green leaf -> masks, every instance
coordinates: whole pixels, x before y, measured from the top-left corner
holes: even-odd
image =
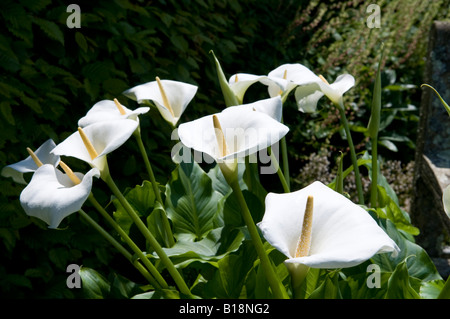
[[[216,57],[213,51],[211,50],[210,52],[213,56],[216,67],[217,75],[218,79],[224,98],[226,106],[230,106],[242,104],[242,101],[238,101],[237,97],[231,89],[221,67],[220,63]]]
[[[423,248],[406,238],[404,234],[396,228],[394,224],[389,220],[385,220],[379,225],[385,230],[389,237],[393,239],[400,249],[400,251],[397,257],[391,257],[391,254],[378,254],[370,258],[372,262],[380,266],[381,271],[389,272],[393,272],[396,268],[398,264],[405,262],[408,269],[409,275],[423,281],[437,280],[442,279],[433,262],[427,253]]]
[[[390,299],[420,299],[420,295],[418,293],[413,287],[413,281],[415,280],[410,277],[408,272],[408,268],[405,261],[398,264],[395,270],[391,276],[388,282],[388,287],[387,292],[385,298]]]
[[[341,291],[340,291],[338,279],[339,279],[339,270],[335,270],[328,273],[324,280],[321,284],[317,289],[313,291],[309,297],[309,299],[342,299]]]
[[[242,245],[242,249],[235,253],[228,255],[220,260],[217,264],[218,269],[215,273],[213,278],[204,285],[205,298],[238,298],[240,295],[245,283],[245,280],[249,271],[253,268],[254,260],[258,257],[251,243],[246,244]]]
[[[75,40],[76,42],[83,51],[84,52],[86,53],[88,49],[88,45],[86,39],[82,33],[80,32],[76,32],[75,35]]]
[[[419,294],[422,299],[437,299],[441,292],[444,286],[444,281],[442,280],[433,280],[431,281],[423,282],[420,288]]]
[[[191,163],[181,163],[172,173],[172,177],[166,188],[166,209],[168,216],[173,222],[175,236],[182,234],[187,234],[194,240],[198,241],[205,237],[214,227],[214,222],[220,213],[222,208],[220,204],[223,195],[213,189],[211,180],[195,161],[191,161]]]
[[[61,30],[57,24],[51,21],[35,17],[34,16],[33,21],[34,23],[39,26],[40,29],[50,38],[57,41],[63,45],[64,45],[64,36]]]
[[[153,209],[155,205],[155,196],[152,185],[149,181],[144,181],[142,185],[136,187],[126,192],[125,197],[140,217],[145,217],[149,216]],[[123,207],[118,199],[114,199],[113,202],[116,208],[116,210],[113,215],[116,221],[122,228],[128,234],[133,223],[133,222],[126,210]]]
[[[111,284],[109,298],[118,298],[127,299],[132,297],[137,294],[142,292],[139,286],[135,283],[124,277],[117,274],[113,274],[113,279],[111,280]]]
[[[12,114],[12,110],[9,102],[8,101],[4,101],[0,103],[0,111],[1,113],[8,123],[14,126],[15,124],[15,120],[13,115]]]
[[[440,100],[443,106],[444,106],[450,116],[450,106],[446,103],[438,92],[431,86],[427,84],[422,84],[422,88],[424,86],[431,88],[435,93]]]
[[[79,273],[82,281],[82,286],[84,294],[87,298],[92,299],[104,299],[108,296],[110,289],[110,284],[101,274],[94,270],[90,268],[84,267],[80,267]]]
[[[178,239],[174,246],[163,249],[166,253],[178,267],[185,267],[194,261],[198,261],[202,263],[209,263],[214,265],[219,260],[230,253],[238,249],[244,239],[243,233],[237,230],[231,231],[221,227],[210,231],[206,237],[199,241],[193,241],[191,236],[187,234],[178,235]]]

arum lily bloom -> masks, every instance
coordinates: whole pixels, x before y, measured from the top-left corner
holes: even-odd
[[[279,122],[281,122],[282,116],[282,102],[280,96],[275,96],[277,97],[262,100],[252,103],[235,106],[230,106],[223,110],[223,113],[236,108],[240,108],[260,112],[270,116],[270,117]]]
[[[92,166],[99,169],[102,178],[105,178],[109,173],[107,162],[106,155],[117,149],[129,139],[138,126],[138,122],[130,119],[124,119],[115,121],[101,122],[97,122],[75,132],[55,147],[52,151],[53,154],[74,157],[84,161]]]
[[[45,142],[34,152],[29,149],[27,149],[30,154],[27,158],[14,164],[9,165],[4,167],[1,172],[1,175],[5,177],[11,177],[15,182],[26,185],[27,183],[23,176],[24,173],[35,172],[38,168],[38,166],[33,158],[33,157],[37,157],[41,164],[50,164],[56,167],[60,161],[60,157],[50,153],[50,152],[56,145],[52,139],[50,139]]]
[[[300,64],[284,64],[271,71],[265,76],[255,75],[243,73],[239,73],[234,75],[229,78],[229,86],[242,101],[244,95],[249,86],[258,82],[268,86],[268,92],[271,98],[280,95],[283,97],[283,103],[290,91],[299,85],[303,85],[316,82],[318,78],[314,73],[304,66]]]
[[[220,164],[225,164],[221,166],[222,170],[227,166],[230,171],[234,170],[238,159],[250,155],[268,147],[279,141],[288,132],[289,128],[265,114],[241,107],[237,107],[228,109],[216,114],[203,117],[199,119],[186,123],[181,124],[178,130],[178,134],[182,144],[197,151],[208,155]]]
[[[244,96],[248,88],[252,85],[258,82],[264,84],[270,88],[277,87],[276,94],[270,94],[271,98],[279,95],[280,90],[285,91],[288,83],[285,79],[276,77],[272,77],[265,75],[256,75],[244,73],[239,73],[229,77],[228,84],[231,90],[235,95],[240,105],[243,103]]]
[[[379,227],[375,221],[364,209],[320,182],[316,182],[298,191],[285,194],[279,194],[269,193],[266,198],[266,210],[263,219],[258,225],[267,241],[287,257],[286,263],[297,263],[316,268],[342,268],[355,266],[367,260],[377,253],[392,252],[395,257],[400,250],[393,240]],[[297,250],[300,242],[300,238],[304,235],[303,224],[306,218],[312,219],[308,233],[310,240],[310,250],[303,254],[298,254]],[[309,196],[313,196],[313,207],[311,216],[305,216],[305,209]]]
[[[36,170],[29,184],[25,187],[20,196],[20,202],[27,215],[36,217],[46,222],[50,228],[57,228],[63,219],[75,212],[79,211],[84,203],[90,195],[93,181],[92,178],[101,176],[98,169],[94,168],[84,175],[80,173],[73,173],[79,180],[78,184],[73,182],[69,176],[63,173],[50,164],[44,164]]]
[[[124,92],[124,95],[138,102],[139,104],[153,102],[158,109],[163,118],[173,126],[177,126],[176,125],[187,106],[196,94],[198,87],[193,85],[181,82],[169,80],[161,80],[156,76],[156,81],[150,82],[136,86]]]
[[[318,76],[316,82],[296,87],[295,96],[300,111],[307,112],[314,112],[317,107],[318,100],[325,95],[338,107],[343,108],[343,94],[355,85],[355,80],[353,76],[349,74],[343,74],[338,76],[334,82],[330,85],[322,76]]]
[[[117,99],[112,100],[103,100],[96,103],[87,113],[84,117],[79,120],[78,125],[81,127],[85,127],[89,125],[97,122],[106,121],[111,121],[123,119],[129,119],[139,121],[138,115],[146,113],[151,109],[148,107],[140,107],[134,110],[131,110],[119,103]]]

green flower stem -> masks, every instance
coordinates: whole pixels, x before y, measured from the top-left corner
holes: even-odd
[[[133,221],[160,258],[161,261],[166,267],[179,289],[181,293],[187,296],[192,296],[190,291],[184,280],[170,259],[166,254],[158,242],[150,231],[137,214],[116,185],[110,175],[107,175],[104,180],[109,187],[125,209]]]
[[[378,200],[377,195],[378,197],[378,186],[377,188],[378,182],[378,171],[377,150],[378,138],[376,134],[372,139],[372,175],[370,199],[370,203],[372,208],[376,208],[377,206]]]
[[[271,161],[275,167],[277,171],[277,174],[283,187],[285,193],[289,193],[290,191],[290,189],[288,183],[285,178],[285,176],[281,170],[280,166],[270,147],[268,147],[268,152],[270,153]]]
[[[355,173],[355,179],[358,197],[359,204],[364,205],[364,196],[361,179],[359,171],[359,167],[357,163],[357,158],[354,145],[353,143],[349,126],[345,113],[344,107],[342,103],[336,107],[339,109],[342,124],[343,124],[346,134],[348,143],[350,150],[351,159]]]
[[[140,259],[150,272],[157,282],[156,288],[162,288],[164,289],[169,287],[167,283],[155,267],[141,250],[128,235],[106,211],[101,205],[95,198],[92,193],[91,193],[88,199],[91,203],[122,238]]]
[[[308,271],[310,267],[303,264],[290,263],[286,263],[286,265],[288,269],[291,276],[291,280],[293,295],[294,299],[302,299],[304,295],[305,292],[303,286],[302,288],[302,283],[303,283],[307,275]]]
[[[164,204],[161,197],[160,191],[153,172],[145,147],[143,143],[139,128],[133,133],[137,141],[138,146],[144,160],[145,165],[149,175],[151,184],[152,184],[155,195],[158,202],[160,202],[164,208]],[[165,231],[167,235],[169,247],[172,247],[175,243],[174,237],[171,229],[170,224],[166,215],[164,211],[161,215],[162,217],[162,223]]]
[[[260,260],[262,266],[274,296],[279,299],[288,299],[289,297],[283,285],[276,274],[269,258],[265,250],[261,239],[246,202],[237,180],[235,180],[229,184],[237,198],[241,208],[242,216],[245,222]]]
[[[289,165],[287,151],[287,146],[286,139],[287,138],[283,137],[280,142],[281,145],[282,159],[283,166],[284,178],[287,188],[287,191],[285,190],[287,192],[290,192],[290,180]]]
[[[155,280],[150,274],[145,267],[143,267],[141,263],[137,260],[133,260],[133,257],[130,252],[129,252],[106,231],[97,223],[86,213],[80,208],[79,212],[81,216],[109,242],[128,260],[132,263],[135,267],[149,282],[149,283],[155,287],[159,286]]]

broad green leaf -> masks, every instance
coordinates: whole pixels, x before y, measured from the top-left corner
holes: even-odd
[[[427,253],[423,248],[406,238],[404,234],[399,231],[391,221],[389,219],[385,220],[381,220],[380,227],[382,227],[386,232],[396,243],[400,249],[398,256],[394,258],[389,254],[378,254],[370,258],[372,262],[380,266],[382,272],[393,272],[400,263],[405,262],[408,269],[409,275],[423,281],[426,281],[442,279],[433,262]]]
[[[128,299],[137,294],[142,292],[139,285],[122,276],[117,274],[113,274],[113,277],[111,281],[110,293],[109,298],[119,298],[123,299],[124,298]]]
[[[80,32],[76,32],[75,35],[75,40],[81,49],[86,53],[88,49],[88,47],[86,39],[82,33]]]
[[[397,203],[387,194],[386,189],[379,185],[378,186],[378,193],[381,207],[376,209],[378,216],[391,220],[399,230],[402,230],[410,234],[414,235],[418,235],[420,232],[418,228],[413,226],[411,223],[409,215],[399,207]]]
[[[414,282],[414,278],[410,277],[406,263],[406,261],[402,261],[404,262],[399,263],[390,278],[388,282],[388,289],[385,298],[390,299],[420,299],[420,296],[417,291],[413,288]]]
[[[223,196],[212,188],[211,180],[195,161],[191,161],[191,163],[181,163],[172,173],[172,177],[166,188],[166,210],[173,223],[175,236],[186,234],[190,235],[192,239],[198,241],[205,237],[213,228],[216,219],[220,213],[221,207],[220,202]]]
[[[313,291],[309,297],[309,299],[342,299],[342,295],[339,286],[339,270],[329,271],[324,280],[321,284],[317,289]]]
[[[206,237],[199,241],[194,241],[192,237],[188,234],[179,234],[178,239],[174,246],[168,248],[164,248],[165,253],[167,254],[178,267],[185,267],[194,261],[198,261],[202,263],[210,263],[216,266],[216,262],[228,254],[238,249],[244,239],[243,233],[238,230],[230,231],[223,228],[216,228],[208,233]]]
[[[137,186],[125,193],[125,197],[130,204],[135,210],[140,217],[147,217],[152,212],[155,205],[155,195],[153,191],[153,187],[149,181],[144,181],[142,185]],[[113,215],[117,223],[128,233],[133,222],[126,211],[120,203],[118,199],[114,199],[113,202],[116,208],[116,210]]]
[[[257,255],[251,243],[249,242],[242,245],[242,249],[235,253],[230,254],[220,260],[217,264],[218,269],[216,271],[212,279],[207,282],[204,287],[205,291],[205,298],[237,298],[239,297],[244,286],[247,275],[252,268]]]
[[[419,292],[422,299],[437,299],[442,290],[444,286],[444,281],[442,280],[435,280],[431,281],[423,282],[420,288]]]
[[[80,267],[79,273],[82,281],[82,288],[85,296],[90,299],[104,299],[108,296],[110,289],[110,283],[99,273],[93,269],[86,267]]]

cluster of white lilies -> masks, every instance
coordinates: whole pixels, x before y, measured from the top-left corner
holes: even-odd
[[[64,218],[76,212],[82,212],[82,206],[89,198],[96,204],[91,191],[94,184],[94,177],[104,180],[127,208],[126,202],[112,180],[106,157],[134,136],[139,145],[158,199],[163,205],[141,138],[139,116],[148,112],[151,106],[156,106],[162,116],[178,133],[181,143],[186,147],[210,156],[218,163],[226,180],[239,197],[243,216],[272,290],[275,297],[285,298],[287,294],[276,275],[265,251],[257,227],[268,242],[286,256],[285,262],[294,280],[301,281],[308,267],[319,268],[339,268],[355,266],[369,259],[375,254],[390,252],[397,255],[399,249],[395,243],[377,224],[364,208],[320,182],[315,182],[305,188],[291,192],[288,184],[283,194],[269,193],[265,201],[265,213],[261,222],[255,225],[239,189],[237,160],[268,148],[284,139],[289,130],[282,122],[282,106],[293,90],[300,112],[314,112],[321,97],[325,96],[343,112],[343,94],[354,86],[355,80],[350,74],[340,75],[332,85],[301,64],[284,64],[264,76],[238,73],[225,80],[219,68],[219,79],[227,106],[223,111],[178,125],[183,112],[194,97],[198,88],[193,85],[175,81],[160,79],[128,89],[124,95],[145,106],[132,110],[122,105],[116,100],[104,100],[96,103],[78,123],[78,130],[57,145],[50,139],[34,151],[28,149],[30,154],[26,159],[3,168],[2,175],[13,178],[16,182],[26,185],[21,194],[20,201],[25,212],[46,222],[50,228],[57,228]],[[246,90],[257,81],[268,87],[268,99],[242,105]],[[64,156],[76,158],[89,164],[91,168],[87,173],[74,172],[60,159]],[[188,296],[189,292],[161,249],[155,249],[167,267],[181,291]],[[166,283],[151,268],[155,286],[165,287]],[[154,247],[158,247],[148,230],[142,229]],[[30,182],[25,181],[24,174],[33,172]],[[300,282],[293,282],[296,287]]]

